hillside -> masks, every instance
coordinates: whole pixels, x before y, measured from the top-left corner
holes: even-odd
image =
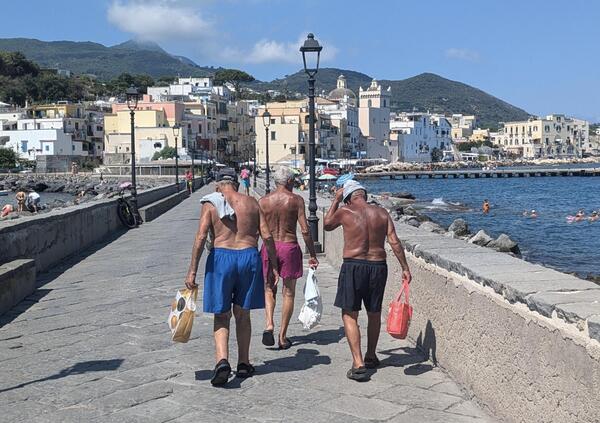
[[[429,111],[433,113],[453,113],[476,114],[480,119],[481,126],[496,126],[498,122],[527,119],[530,115],[525,111],[469,85],[455,81],[449,80],[431,73],[425,73],[403,80],[381,80],[380,82],[385,88],[392,86],[392,94],[391,107],[393,111],[411,111],[415,109],[419,111]],[[365,74],[348,70],[333,68],[325,68],[318,71],[316,89],[317,93],[328,92],[335,88],[338,75],[342,74],[346,76],[348,87],[358,95],[359,87],[367,88],[373,78]],[[307,80],[306,75],[302,70],[292,75],[266,83],[256,83],[254,88],[267,89],[275,89],[284,92],[307,92]]]
[[[130,41],[111,47],[107,47],[101,44],[89,42],[55,41],[49,42],[32,39],[19,38],[0,39],[0,51],[19,51],[42,67],[46,67],[66,69],[78,74],[92,74],[103,80],[114,78],[123,73],[147,74],[155,78],[163,76],[185,75],[200,76],[214,73],[214,69],[199,66],[189,59],[171,55],[155,44]]]

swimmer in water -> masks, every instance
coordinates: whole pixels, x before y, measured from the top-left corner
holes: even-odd
[[[525,210],[522,214],[523,217],[529,217],[529,211],[527,210]]]
[[[530,218],[537,218],[538,216],[538,214],[536,210],[532,210],[530,214],[529,215]]]
[[[585,213],[583,209],[580,209],[575,216],[575,218],[574,220],[578,222],[584,220],[585,218]]]
[[[484,214],[488,214],[490,210],[490,205],[488,200],[486,198],[483,203],[482,208]]]
[[[588,219],[590,222],[594,222],[600,219],[600,216],[597,211],[593,211]]]

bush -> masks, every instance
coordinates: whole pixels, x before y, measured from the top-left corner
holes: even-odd
[[[163,148],[163,149],[159,151],[154,153],[152,160],[156,160],[165,159],[175,158],[176,152],[175,148],[167,146]]]
[[[0,147],[0,168],[4,168],[11,169],[17,167],[18,158],[17,154],[14,150],[7,148]]]

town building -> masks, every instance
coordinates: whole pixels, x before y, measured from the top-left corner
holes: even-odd
[[[589,125],[587,121],[565,116],[561,114],[553,114],[542,118],[532,117],[526,121],[510,122],[504,123],[495,139],[495,143],[501,147],[507,153],[516,157],[531,158],[550,158],[581,157],[590,149],[589,136]]]
[[[359,128],[362,136],[360,143],[361,155],[371,158],[376,158],[384,151],[389,140],[390,124],[389,125],[390,116],[391,86],[384,90],[380,84],[374,79],[366,89],[359,87],[359,107],[358,111],[359,123]]]
[[[414,162],[422,162],[441,161],[444,156],[444,151],[451,150],[452,144],[452,139],[451,135],[452,127],[448,119],[441,115],[433,115],[426,113],[400,113],[391,115],[390,126],[391,133],[389,147],[391,161]]]
[[[478,125],[478,119],[473,115],[454,114],[448,119],[452,127],[451,137],[455,143],[468,142],[473,134]]]

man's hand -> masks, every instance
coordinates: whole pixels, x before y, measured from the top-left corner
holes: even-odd
[[[308,261],[309,267],[313,269],[317,269],[319,262],[317,258],[315,257],[310,257]]]
[[[336,192],[335,197],[335,201],[340,202],[342,202],[343,198],[343,188],[339,188]]]
[[[195,282],[195,274],[188,273],[187,277],[186,275],[185,284],[186,288],[191,289],[189,290],[195,289],[198,287],[196,283]]]
[[[410,270],[405,270],[402,272],[403,280],[403,281],[406,280],[408,284],[410,284],[412,280],[412,276]]]

